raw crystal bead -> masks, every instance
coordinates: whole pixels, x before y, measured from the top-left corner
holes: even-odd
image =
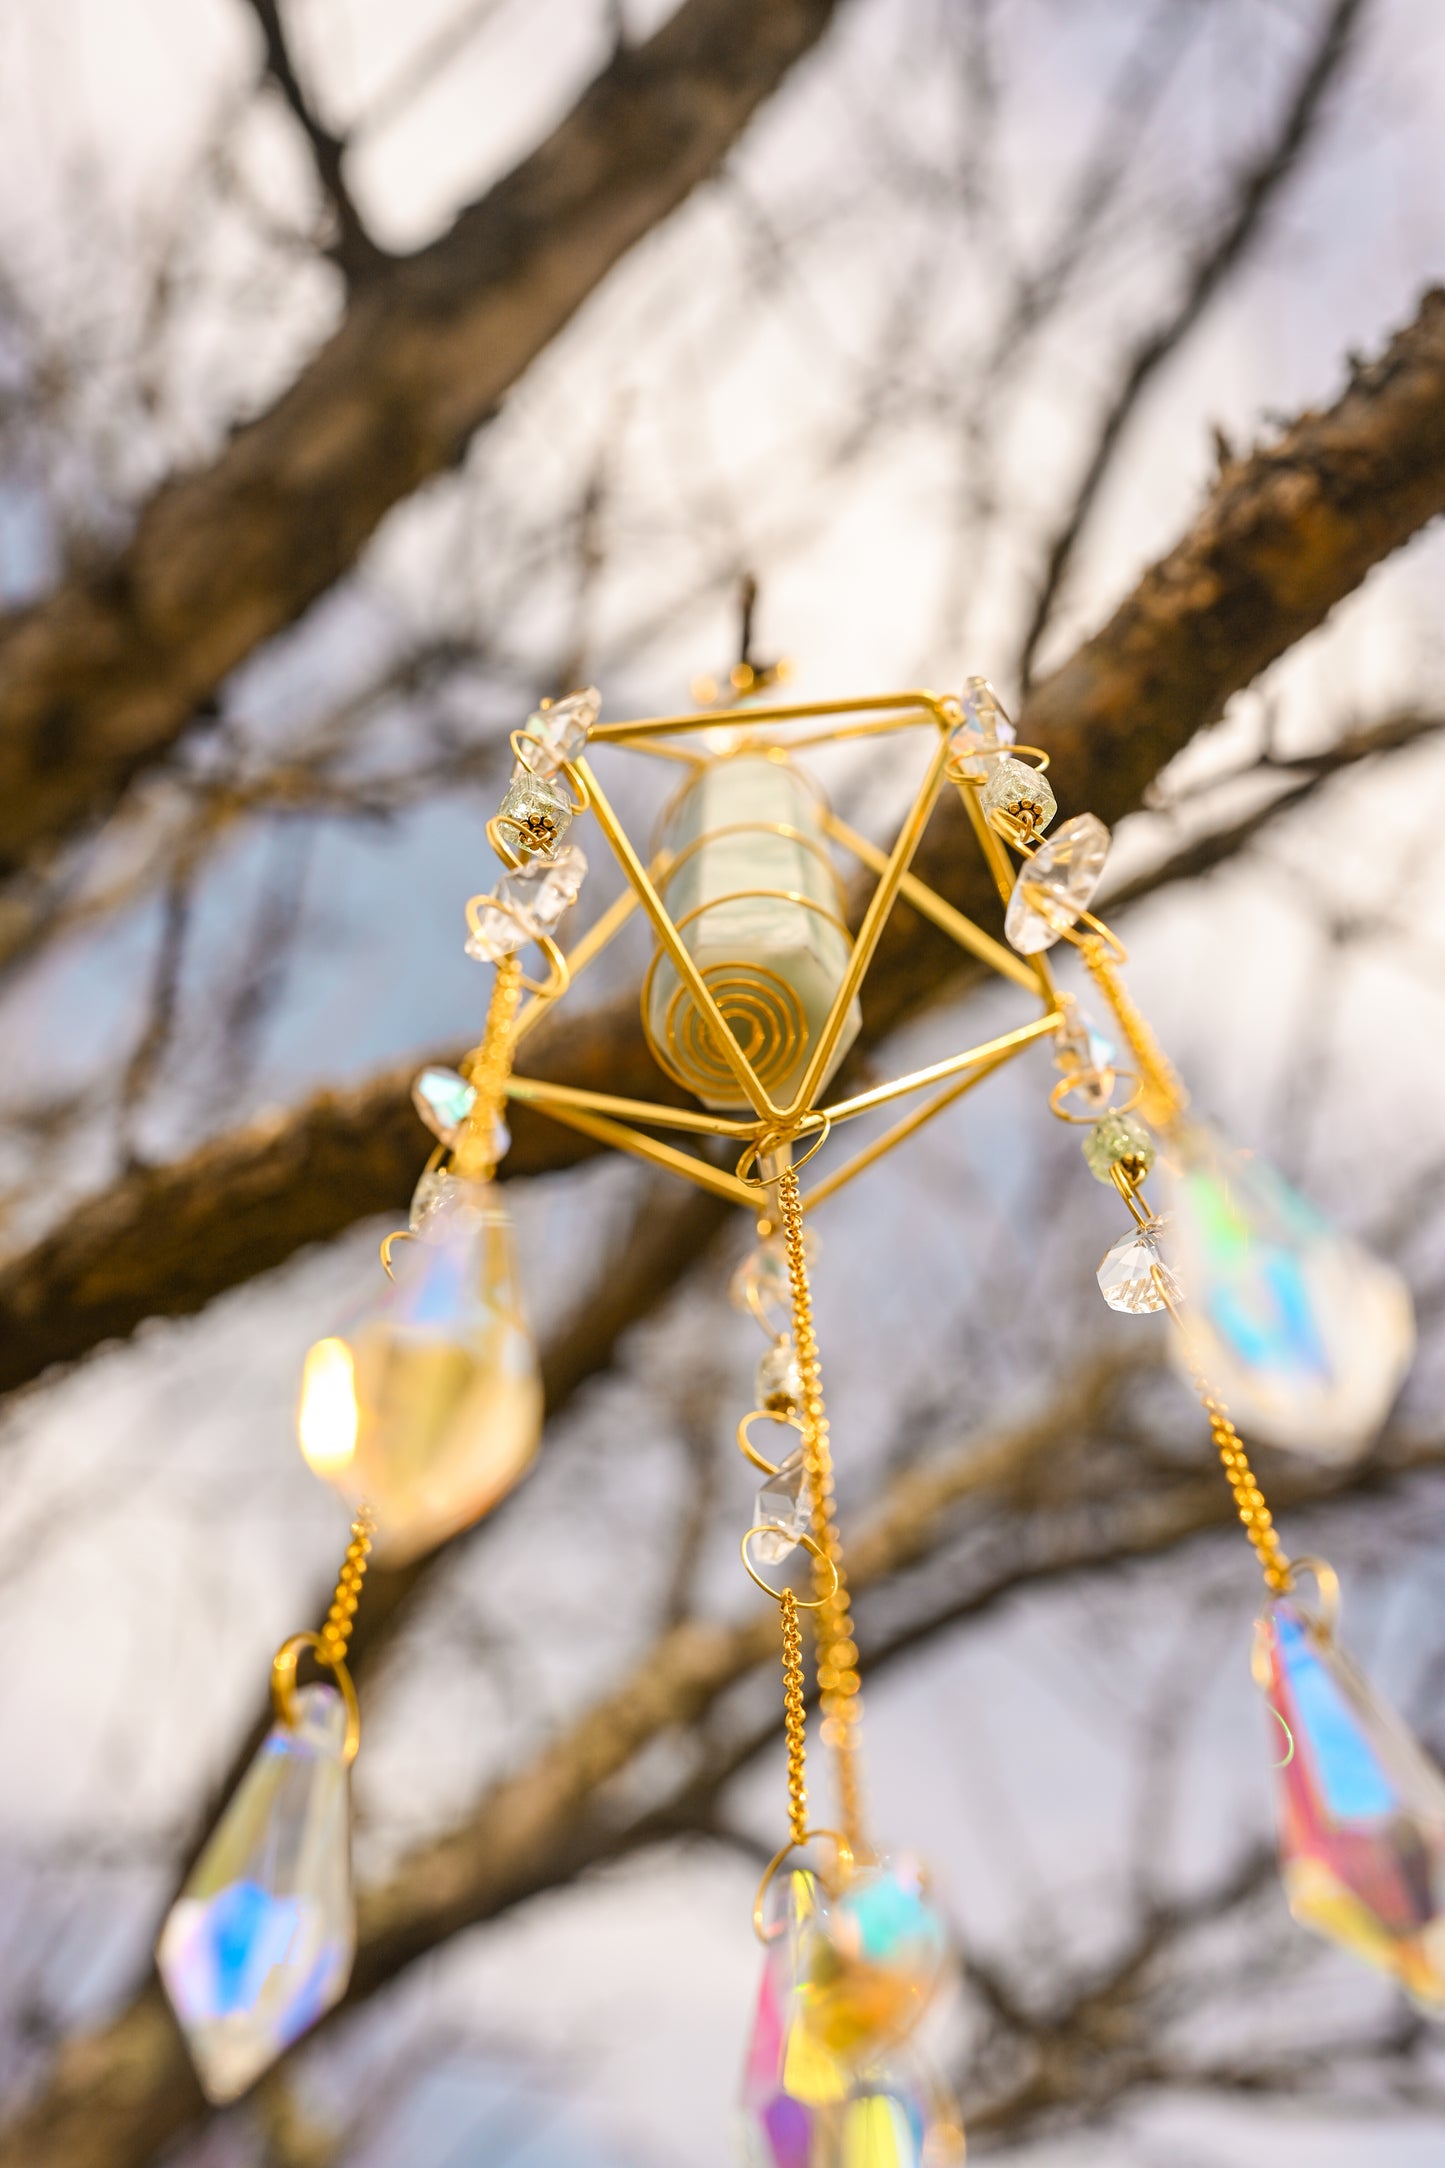
[[[499,808],[498,818],[509,824],[507,832],[523,852],[550,855],[556,850],[573,818],[571,807],[563,794],[548,780],[519,767],[512,777]]]
[[[1165,1167],[1173,1228],[1170,1253],[1186,1300],[1182,1353],[1207,1375],[1242,1431],[1274,1445],[1335,1461],[1347,1460],[1364,1448],[1384,1422],[1414,1352],[1414,1318],[1409,1289],[1398,1274],[1334,1228],[1260,1157],[1242,1152],[1204,1124],[1191,1123],[1175,1131]]]
[[[464,946],[465,953],[476,961],[495,963],[517,953],[532,937],[532,930],[529,925],[489,903],[478,912],[476,926],[470,931]]]
[[[1056,800],[1046,777],[1038,769],[1013,757],[1004,757],[992,763],[992,772],[982,794],[983,810],[995,826],[1014,827],[1027,836],[1038,834],[1047,828],[1057,809]]]
[[[1117,1165],[1135,1182],[1143,1181],[1154,1164],[1158,1151],[1150,1131],[1138,1117],[1127,1113],[1109,1112],[1086,1131],[1082,1141],[1082,1148],[1087,1164],[1098,1181],[1112,1183],[1112,1169]]]
[[[1062,1021],[1055,1037],[1054,1067],[1075,1083],[1073,1096],[1098,1116],[1106,1110],[1113,1089],[1116,1048],[1081,1008],[1073,996],[1060,995]]]
[[[1182,1299],[1178,1283],[1161,1253],[1160,1238],[1168,1222],[1156,1216],[1126,1234],[1111,1246],[1098,1268],[1097,1280],[1106,1301],[1113,1309],[1131,1314],[1146,1314],[1164,1309],[1167,1299],[1176,1303]]]
[[[981,779],[988,775],[989,761],[979,756],[998,752],[1016,741],[1016,731],[989,681],[982,677],[971,677],[966,681],[962,701],[963,721],[951,737],[950,748],[961,773]]]
[[[418,1113],[434,1135],[448,1147],[455,1143],[457,1134],[476,1100],[476,1088],[456,1071],[442,1066],[429,1066],[419,1073],[412,1085],[412,1099]]]
[[[577,899],[587,871],[587,859],[578,845],[567,845],[549,858],[539,856],[528,859],[519,868],[504,875],[497,886],[505,899],[535,930],[550,934]]]
[[[756,1406],[773,1414],[790,1414],[802,1399],[803,1389],[800,1369],[791,1339],[784,1337],[763,1354],[758,1363],[756,1377]]]
[[[369,1501],[378,1519],[378,1549],[394,1562],[416,1556],[480,1518],[518,1481],[535,1455],[541,1431],[542,1393],[535,1349],[515,1296],[511,1218],[489,1185],[446,1176],[414,1239],[393,1249],[394,1281],[337,1334],[317,1343],[307,1356],[299,1415],[300,1443],[307,1462],[354,1504]]]
[[[1089,812],[1067,820],[1019,870],[1006,914],[1005,931],[1010,944],[1021,954],[1035,954],[1052,947],[1087,909],[1099,884],[1111,841],[1107,827]]]
[[[274,1724],[165,1921],[156,1951],[159,1972],[208,2098],[219,2104],[236,2098],[343,1995],[356,1945],[351,1883],[349,1772],[345,1754],[346,1712],[340,1696],[330,1685],[312,1685],[295,1694],[296,1725]]]
[[[781,1237],[772,1237],[750,1252],[735,1270],[730,1286],[730,1297],[735,1306],[767,1323],[770,1311],[788,1315],[791,1308],[791,1282],[786,1246]],[[819,1254],[818,1239],[811,1229],[804,1229],[804,1261],[811,1270]],[[769,1322],[767,1329],[775,1329]]]
[[[534,775],[550,778],[565,763],[576,759],[585,749],[589,733],[600,712],[600,696],[595,688],[588,688],[539,708],[530,715],[524,727],[523,765]]]
[[[485,1211],[493,1192],[486,1183],[459,1175],[446,1168],[426,1170],[418,1181],[412,1197],[409,1218],[409,1231],[418,1236],[434,1215],[465,1209]],[[502,1157],[509,1141],[504,1125],[498,1123],[502,1141]]]
[[[1275,1782],[1281,1873],[1295,1919],[1393,1977],[1415,2002],[1433,2015],[1445,2014],[1445,1781],[1395,1712],[1375,1692],[1331,1635],[1294,1602],[1282,1597],[1269,1606],[1256,1628],[1255,1676],[1285,1730]]]
[[[809,1529],[811,1521],[809,1493],[801,1451],[795,1451],[780,1464],[775,1474],[767,1479],[757,1494],[754,1520],[765,1532],[754,1538],[752,1548],[759,1561],[770,1564],[780,1563],[792,1553]]]

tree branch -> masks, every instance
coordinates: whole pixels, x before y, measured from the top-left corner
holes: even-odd
[[[352,286],[360,283],[390,259],[372,238],[352,197],[343,169],[346,141],[329,130],[316,113],[298,77],[278,0],[247,0],[260,26],[265,45],[267,72],[276,85],[308,141],[319,180],[336,224],[336,238],[327,250]]]
[[[1295,168],[1320,115],[1326,94],[1341,70],[1366,0],[1333,0],[1271,145],[1239,179],[1231,213],[1190,267],[1183,294],[1173,311],[1137,346],[1098,431],[1094,447],[1071,506],[1051,545],[1018,662],[1018,682],[1028,687],[1036,653],[1073,560],[1079,540],[1101,490],[1125,430],[1155,376],[1191,333],[1217,291],[1262,231],[1273,203]]]
[[[274,408],[234,435],[210,467],[172,480],[143,507],[128,545],[106,567],[81,574],[0,631],[0,870],[22,864],[111,806],[127,780],[170,748],[228,675],[258,645],[288,625],[347,571],[386,512],[452,463],[509,388],[623,255],[714,170],[770,93],[830,24],[837,0],[686,0],[647,44],[616,54],[549,139],[417,255],[384,263],[356,294],[337,330]]]

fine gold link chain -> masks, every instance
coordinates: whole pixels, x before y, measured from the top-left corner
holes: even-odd
[[[1152,1029],[1135,1004],[1112,953],[1105,942],[1095,934],[1079,944],[1084,963],[1105,998],[1137,1064],[1141,1088],[1140,1111],[1154,1126],[1166,1128],[1188,1107],[1188,1094]]]
[[[797,1598],[792,1588],[784,1588],[781,1599],[785,1724],[787,1750],[790,1835],[795,1843],[803,1844],[807,1833],[807,1796],[805,1780],[805,1684],[802,1663],[802,1639]]]
[[[1271,1512],[1259,1487],[1244,1446],[1224,1406],[1205,1378],[1195,1371],[1194,1382],[1210,1424],[1211,1433],[1229,1481],[1242,1524],[1258,1556],[1267,1585],[1276,1594],[1285,1592],[1292,1586],[1292,1568],[1273,1523]]]
[[[497,964],[483,1039],[462,1064],[462,1072],[476,1089],[476,1098],[459,1132],[453,1154],[453,1164],[458,1174],[489,1181],[496,1168],[495,1132],[505,1104],[507,1082],[511,1072],[516,1022],[523,990],[521,958],[516,953],[502,958]]]
[[[332,1668],[344,1661],[354,1622],[376,1525],[372,1508],[363,1504],[357,1511],[352,1527],[351,1538],[339,1575],[331,1606],[320,1632],[319,1660]]]
[[[814,1559],[814,1585],[820,1601],[815,1613],[823,1741],[836,1752],[841,1816],[845,1838],[856,1848],[862,1844],[862,1820],[856,1732],[861,1713],[860,1684],[849,1597],[834,1506],[834,1481],[819,1357],[806,1264],[802,1208],[796,1169],[783,1168],[777,1186],[787,1254],[792,1301],[794,1346],[802,1385],[803,1455],[809,1490],[814,1538],[820,1555]]]

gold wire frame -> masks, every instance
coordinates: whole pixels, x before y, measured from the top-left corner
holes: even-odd
[[[619,747],[700,770],[711,760],[749,753],[783,759],[807,748],[904,731],[930,732],[935,742],[922,780],[889,851],[884,852],[824,807],[820,817],[826,836],[877,877],[842,978],[790,1101],[776,1101],[723,1014],[707,975],[698,967],[664,901],[664,889],[679,860],[663,854],[644,864],[587,759],[570,763],[568,773],[619,864],[627,887],[567,954],[568,983],[575,982],[640,908],[658,941],[646,983],[663,955],[672,963],[719,1074],[730,1072],[750,1113],[741,1119],[511,1074],[509,1096],[601,1142],[686,1178],[714,1194],[757,1211],[766,1176],[760,1162],[803,1144],[809,1155],[841,1124],[912,1094],[928,1094],[874,1141],[810,1184],[802,1199],[806,1210],[824,1201],[1036,1040],[1056,1031],[1063,1016],[1046,959],[1015,955],[911,872],[912,861],[944,784],[956,784],[988,867],[1005,902],[1013,890],[1014,867],[980,807],[978,781],[950,767],[949,737],[963,719],[956,699],[918,689],[870,698],[726,709],[596,725],[588,749]],[[820,1105],[818,1096],[890,915],[900,898],[970,956],[1034,997],[1040,1013],[1021,1026],[881,1085]],[[657,1129],[681,1137],[721,1137],[738,1143],[738,1173],[651,1133]],[[556,996],[536,994],[517,1018],[517,1042],[538,1022]],[[679,739],[734,730],[734,741],[700,756]],[[793,734],[793,727],[810,723],[829,726]]]

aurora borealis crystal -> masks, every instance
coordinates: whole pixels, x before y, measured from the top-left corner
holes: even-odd
[[[236,2098],[345,1992],[356,1944],[350,1861],[350,1796],[345,1707],[336,1689],[318,1683],[296,1693],[296,1725],[275,1724],[256,1755],[165,1922],[157,1948],[157,1965],[207,2096],[217,2104]]]
[[[1276,1774],[1280,1870],[1295,1919],[1393,1977],[1415,2002],[1433,2015],[1445,2015],[1445,1781],[1395,1712],[1381,1700],[1331,1635],[1288,1597],[1271,1602],[1256,1629],[1255,1676],[1288,1736]]]
[[[1369,1443],[1386,1418],[1414,1351],[1414,1324],[1410,1295],[1401,1276],[1337,1231],[1263,1160],[1234,1148],[1203,1124],[1189,1123],[1170,1136],[1166,1165],[1172,1215],[1170,1258],[1184,1293],[1184,1349],[1225,1403],[1241,1431],[1267,1443],[1337,1461],[1349,1459]]]

